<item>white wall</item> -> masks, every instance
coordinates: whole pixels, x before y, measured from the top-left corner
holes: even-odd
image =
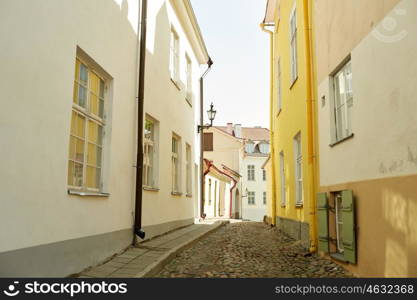
[[[262,167],[268,157],[258,156],[244,156],[242,159],[242,166],[241,170],[242,180],[241,178],[242,186],[242,190],[246,197],[242,198],[242,218],[254,221],[262,221],[264,216],[267,214],[267,205],[263,203],[263,193],[267,191],[267,181],[263,179],[263,171]],[[255,181],[248,181],[248,165],[255,165]],[[255,205],[249,205],[248,202],[247,191],[255,192]]]
[[[197,197],[194,186],[196,184],[195,167],[194,163],[199,163],[199,148],[196,142],[196,115],[198,111],[200,66],[199,62],[184,30],[174,10],[169,1],[159,0],[149,1],[148,19],[150,20],[148,26],[148,43],[146,69],[145,112],[155,119],[159,121],[159,162],[158,191],[144,191],[143,206],[143,226],[149,226],[169,222],[192,219],[195,215],[195,206],[197,202]],[[173,133],[181,137],[181,189],[182,195],[172,196],[171,159],[171,139]],[[172,25],[179,37],[180,51],[180,84],[177,86],[171,81],[169,67],[170,35]],[[192,62],[193,70],[192,88],[194,96],[191,105],[185,99],[186,94],[185,87],[186,78],[185,71],[185,52],[189,56]],[[186,196],[186,143],[192,147],[192,195]]]
[[[0,172],[1,201],[0,218],[0,252],[131,228],[133,219],[133,204],[135,149],[137,58],[137,37],[138,1],[88,0],[68,0],[64,1],[46,0],[35,1],[5,0],[1,2],[0,17],[0,56],[2,61],[0,87],[2,91],[0,117],[0,154],[2,161]],[[73,196],[67,195],[67,169],[76,51],[78,45],[109,74],[113,77],[111,102],[107,108],[111,108],[108,123],[112,133],[105,137],[112,141],[106,150],[104,165],[108,174],[105,190],[110,193],[110,197],[102,198]]]
[[[417,2],[413,0],[403,0],[395,8],[376,28],[380,34],[370,33],[353,49],[351,55],[353,78],[353,89],[354,97],[353,101],[352,120],[353,138],[331,148],[330,120],[330,81],[327,79],[319,83],[318,96],[320,100],[325,95],[326,101],[324,107],[320,102],[318,109],[320,153],[320,184],[323,186],[341,183],[388,177],[408,175],[417,173],[417,132],[416,119],[417,103],[416,99],[417,89],[417,53],[414,48],[417,43],[417,37],[414,33],[417,26]],[[394,32],[384,32],[383,24],[393,19],[398,23]],[[401,37],[393,43],[379,37],[382,32],[387,37],[396,36]],[[406,11],[405,15],[397,15],[398,10]]]

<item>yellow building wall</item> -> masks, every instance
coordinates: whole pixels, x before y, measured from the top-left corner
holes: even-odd
[[[309,34],[304,23],[304,15],[305,9],[303,0],[279,0],[275,12],[275,31],[273,35],[273,89],[271,118],[273,129],[275,133],[272,145],[274,149],[272,158],[275,169],[275,182],[272,187],[276,197],[276,213],[278,217],[304,222],[310,224],[311,219],[310,212],[314,213],[314,196],[311,191],[314,184],[313,178],[309,174],[313,165],[309,159],[308,151],[307,90],[307,66],[306,49],[306,43],[305,34]],[[295,172],[294,137],[301,132],[302,160],[303,192],[304,203],[302,207],[295,207]],[[291,86],[290,28],[290,16],[295,4],[296,5],[297,15],[297,46],[298,78]],[[282,208],[281,203],[280,152],[284,153],[286,188],[286,206]],[[281,93],[282,109],[278,111],[278,59],[281,66]]]

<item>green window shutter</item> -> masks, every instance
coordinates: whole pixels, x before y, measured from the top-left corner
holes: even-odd
[[[354,203],[353,194],[351,190],[342,191],[342,218],[343,224],[342,235],[344,251],[344,256],[345,260],[353,264],[356,264],[356,247],[355,224],[355,208]]]
[[[328,253],[329,251],[329,242],[328,219],[328,203],[327,194],[325,193],[318,193],[317,196],[317,207],[318,229],[318,250],[322,252]]]

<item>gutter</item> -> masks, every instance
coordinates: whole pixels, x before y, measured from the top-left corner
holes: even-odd
[[[203,112],[204,102],[204,78],[211,69],[213,62],[209,56],[209,59],[207,63],[207,68],[200,78],[200,129],[201,127],[200,136],[200,217],[204,219],[205,218],[204,211],[204,172],[203,168],[204,162],[204,152],[203,148],[204,144],[204,116]]]
[[[272,26],[272,24],[261,23],[260,26],[262,31],[268,33],[270,37],[270,142],[270,156],[272,160],[271,168],[272,172],[272,209],[271,224],[276,226],[276,183],[275,185],[276,180],[274,159],[275,159],[274,140],[273,116],[273,32],[264,28],[267,26]]]
[[[144,240],[145,236],[145,232],[142,229],[142,191],[143,161],[143,138],[144,116],[144,100],[145,78],[146,47],[146,38],[147,16],[147,0],[141,0],[142,2],[141,12],[140,46],[139,68],[138,89],[138,121],[137,128],[138,132],[137,137],[137,149],[136,172],[136,183],[135,206],[134,235],[133,244],[137,243],[137,236]]]
[[[317,239],[316,206],[316,194],[317,190],[316,183],[317,166],[316,157],[314,131],[315,126],[313,82],[314,78],[312,46],[312,18],[311,14],[312,10],[312,1],[304,0],[304,22],[306,30],[305,31],[306,58],[307,100],[308,147],[308,153],[309,175],[312,181],[310,192],[311,195],[310,200],[310,252],[315,252],[317,249]]]

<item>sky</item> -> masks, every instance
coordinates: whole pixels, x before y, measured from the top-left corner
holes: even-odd
[[[214,124],[220,126],[230,122],[247,127],[260,126],[269,128],[269,36],[261,30],[259,26],[264,17],[266,0],[191,0],[194,10],[210,56],[214,63],[212,69],[205,78],[205,112],[212,101],[217,112]]]

